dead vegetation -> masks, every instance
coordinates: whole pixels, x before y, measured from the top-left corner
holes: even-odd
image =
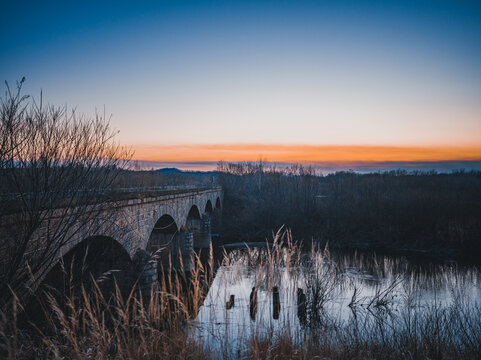
[[[368,298],[354,296],[351,302],[355,315],[346,322],[331,316],[325,310],[336,297],[339,278],[344,270],[332,260],[327,249],[317,249],[305,255],[287,232],[278,232],[269,246],[264,249],[248,249],[242,258],[238,253],[224,256],[223,266],[257,266],[256,287],[265,289],[270,295],[277,282],[276,273],[286,271],[295,273],[304,269],[303,274],[313,274],[305,282],[308,325],[303,328],[285,326],[282,332],[271,332],[268,337],[262,331],[256,336],[243,338],[243,346],[238,349],[225,342],[221,348],[211,347],[199,337],[192,337],[198,326],[195,320],[206,295],[205,281],[212,281],[212,271],[198,260],[194,273],[170,272],[159,278],[158,287],[149,294],[140,294],[135,288],[125,297],[118,288],[108,299],[97,286],[90,294],[83,289],[69,298],[65,307],[61,306],[53,296],[48,296],[44,309],[48,318],[48,326],[27,330],[20,328],[16,322],[17,316],[2,318],[1,333],[4,355],[9,358],[140,359],[208,359],[212,358],[259,359],[301,359],[324,358],[349,359],[371,359],[476,358],[481,348],[481,309],[478,303],[469,301],[459,292],[448,305],[437,303],[422,307],[412,290],[404,300],[392,300],[403,283],[398,278],[375,291],[375,295]],[[10,310],[14,315],[22,311],[22,305],[15,299]],[[404,309],[396,313],[394,303]]]

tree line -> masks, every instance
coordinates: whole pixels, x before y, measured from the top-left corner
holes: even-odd
[[[269,237],[273,231],[283,225],[291,228],[295,237],[306,242],[316,241],[329,242],[330,246],[358,246],[382,248],[396,250],[434,250],[438,253],[457,254],[468,257],[481,251],[481,172],[471,171],[460,171],[449,173],[395,171],[361,174],[350,171],[323,175],[317,173],[314,168],[295,165],[282,169],[264,161],[237,163],[219,163],[218,169],[220,182],[225,192],[222,233],[233,240],[262,240]]]

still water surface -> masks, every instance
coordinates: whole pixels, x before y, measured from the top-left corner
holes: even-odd
[[[445,309],[462,304],[476,305],[481,299],[481,273],[479,267],[459,265],[455,262],[438,263],[399,256],[385,256],[374,253],[347,252],[330,254],[322,251],[304,254],[298,259],[285,262],[285,253],[282,249],[276,261],[262,261],[268,255],[265,249],[240,249],[230,251],[222,266],[218,270],[197,317],[193,322],[193,338],[212,349],[221,349],[233,352],[243,347],[249,339],[271,337],[286,334],[299,341],[313,331],[330,331],[360,321],[365,323],[388,319],[389,327],[406,326],[406,321],[414,321],[423,314],[434,309]],[[256,290],[257,304],[250,300],[253,286]],[[278,305],[276,299],[274,286],[278,289]],[[234,303],[229,301],[234,294]]]

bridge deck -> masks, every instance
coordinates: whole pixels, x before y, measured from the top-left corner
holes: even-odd
[[[22,210],[25,204],[32,201],[49,200],[44,203],[45,209],[58,209],[68,207],[74,207],[78,205],[99,204],[104,204],[122,202],[130,200],[142,200],[151,198],[154,199],[161,197],[173,197],[181,195],[193,195],[210,190],[215,191],[222,188],[218,186],[195,186],[187,185],[185,186],[142,187],[132,188],[119,188],[96,190],[63,191],[52,193],[9,194],[1,195],[0,199],[3,203],[4,215],[12,215]]]

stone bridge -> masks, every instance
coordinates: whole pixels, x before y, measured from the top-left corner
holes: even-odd
[[[142,289],[151,286],[157,278],[157,267],[176,269],[183,268],[186,272],[194,268],[194,249],[210,249],[212,226],[218,224],[223,202],[223,192],[221,187],[169,187],[171,188],[139,189],[123,189],[115,202],[104,211],[109,213],[89,221],[89,226],[71,226],[68,243],[57,254],[58,259],[62,258],[70,261],[81,258],[89,264],[91,274],[95,277],[108,270],[117,269],[135,274]],[[57,261],[42,281],[50,286],[57,286],[61,263]],[[42,238],[41,228],[37,237]],[[84,264],[78,268],[84,268]]]
[[[91,237],[102,236],[109,237],[119,242],[132,259],[138,249],[153,252],[169,245],[178,246],[182,249],[199,248],[197,249],[209,248],[211,244],[211,220],[219,215],[222,207],[223,195],[222,188],[191,187],[183,188],[179,187],[162,191],[157,194],[149,190],[145,196],[142,192],[135,192],[135,198],[117,201],[115,207],[112,211],[116,211],[115,218],[96,226],[76,230],[72,243],[73,246]],[[92,233],[90,229],[96,229]]]

